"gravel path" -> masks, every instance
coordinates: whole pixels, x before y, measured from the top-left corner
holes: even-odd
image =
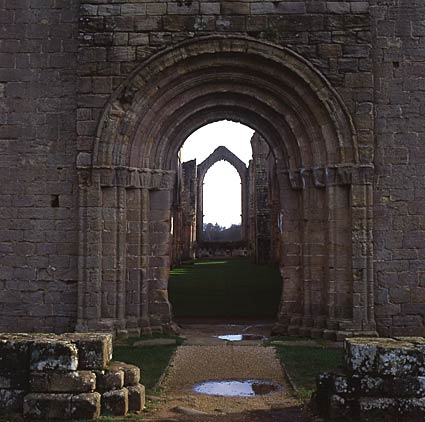
[[[272,347],[264,347],[259,344],[254,345],[247,343],[243,345],[231,342],[222,342],[217,344],[215,340],[211,342],[207,341],[209,333],[197,333],[197,335],[189,335],[188,344],[178,348],[163,384],[165,391],[165,399],[158,410],[152,416],[152,420],[158,421],[235,422],[267,422],[271,421],[294,422],[309,420],[299,407],[298,403],[293,397],[287,384],[279,361]],[[222,397],[197,394],[193,392],[193,386],[200,382],[211,380],[246,380],[253,379],[273,381],[279,384],[283,387],[272,394],[253,397]],[[199,339],[198,344],[195,337]]]

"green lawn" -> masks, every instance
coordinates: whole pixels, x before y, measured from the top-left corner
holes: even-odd
[[[175,317],[275,317],[277,312],[281,293],[281,278],[277,267],[253,264],[246,259],[233,259],[204,260],[184,265],[171,271],[169,282],[169,295]]]
[[[141,370],[141,382],[146,388],[148,394],[155,393],[155,387],[168,365],[171,358],[178,345],[182,343],[181,339],[177,337],[163,336],[144,336],[140,338],[131,338],[122,341],[114,345],[113,354],[113,359],[138,366]],[[137,347],[131,346],[135,341],[143,339],[161,338],[159,337],[172,338],[177,338],[177,345],[164,345]]]
[[[297,388],[297,392],[300,398],[305,400],[310,398],[316,386],[316,377],[321,373],[326,372],[330,372],[337,369],[343,365],[343,350],[330,348],[325,346],[321,347],[295,346],[285,346],[275,346],[277,354],[289,375]]]

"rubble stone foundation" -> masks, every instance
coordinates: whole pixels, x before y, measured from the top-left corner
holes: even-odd
[[[46,334],[0,334],[0,413],[18,413],[32,420],[65,419],[84,419],[93,420],[102,415],[124,416],[129,412],[139,413],[143,410],[145,399],[143,386],[139,384],[140,378],[140,369],[135,366],[112,361],[112,336],[108,334],[66,334],[62,335]]]
[[[382,421],[390,422],[395,421],[425,421],[425,337],[398,337],[377,339],[363,338],[354,338],[345,341],[345,369],[339,373],[326,373],[319,376],[317,386],[317,402],[320,413],[329,420]]]

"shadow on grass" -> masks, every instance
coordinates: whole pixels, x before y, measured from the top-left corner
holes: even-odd
[[[172,304],[175,317],[251,317],[268,318],[276,316],[281,296],[281,278],[277,266],[257,265],[252,263],[247,259],[234,258],[218,260],[200,260],[172,270],[169,279],[169,296]]]

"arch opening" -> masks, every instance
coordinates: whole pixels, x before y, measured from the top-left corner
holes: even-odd
[[[204,183],[202,203],[204,204],[204,215],[202,228],[203,232],[203,239],[212,241],[217,240],[234,241],[238,241],[242,240],[241,224],[242,220],[242,206],[241,181],[240,176],[235,168],[230,164],[225,161],[214,164],[207,172],[205,176]],[[223,236],[214,236],[214,232],[211,229],[207,230],[206,225],[210,226],[218,226],[223,233]],[[225,233],[223,230],[233,228],[232,233]]]
[[[176,190],[178,163],[175,157],[185,139],[198,128],[215,121],[226,119],[240,122],[254,128],[274,162],[267,175],[274,193],[269,199],[274,205],[274,214],[269,217],[278,230],[273,235],[275,258],[279,263],[283,286],[276,330],[288,334],[337,336],[339,332],[374,332],[371,220],[371,163],[359,161],[355,128],[343,101],[327,80],[311,64],[289,49],[245,37],[227,37],[213,36],[185,42],[157,54],[139,67],[110,99],[99,122],[97,142],[89,164],[81,158],[81,252],[79,295],[80,305],[79,325],[91,330],[106,325],[121,329],[137,327],[143,330],[166,329],[172,324],[172,313],[167,295],[167,284],[170,261],[170,237],[174,194]],[[105,276],[117,280],[116,307],[109,309],[108,305]],[[104,254],[109,253],[110,267],[105,267]],[[93,314],[88,313],[86,302],[93,303]],[[89,225],[97,227],[93,233],[87,230]],[[271,232],[264,221],[263,232]]]

